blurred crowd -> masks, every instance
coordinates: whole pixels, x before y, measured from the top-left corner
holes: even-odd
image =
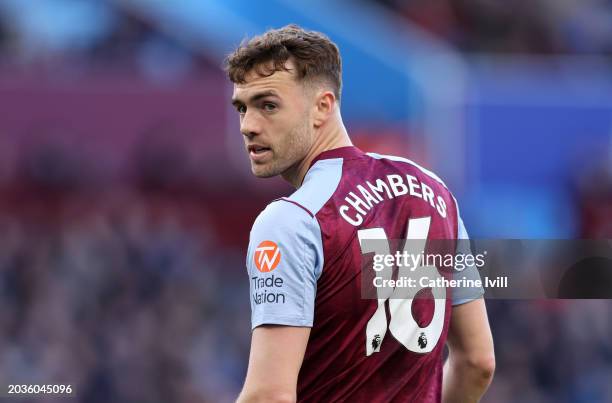
[[[612,3],[606,0],[538,0],[534,1],[518,0],[507,1],[489,0],[439,0],[435,1],[421,0],[376,0],[433,34],[468,52],[488,52],[534,54],[557,54],[561,53],[592,54],[612,54]]]
[[[220,61],[211,61],[199,52],[190,49],[174,37],[161,31],[152,23],[119,2],[90,0],[76,1],[66,0],[36,1],[4,0],[0,4],[0,66],[30,70],[37,69],[78,76],[79,72],[90,69],[110,71],[130,69],[151,80],[162,83],[172,83],[199,70],[220,67]]]
[[[245,274],[243,251],[220,245],[202,215],[215,212],[190,209],[189,224],[185,224],[185,205],[179,207],[173,200],[127,192],[120,197],[99,197],[95,201],[80,196],[53,198],[32,194],[35,199],[22,198],[19,208],[0,212],[0,305],[0,378],[3,383],[72,384],[79,402],[229,402],[236,394],[244,375],[248,355],[249,329],[248,281]]]
[[[187,46],[175,37],[162,32],[141,13],[120,2],[87,0],[77,2],[69,0],[35,1],[7,0],[0,2],[0,52],[4,63],[23,65],[35,63],[53,64],[58,61],[89,65],[97,63],[108,67],[118,62],[123,64],[127,61],[146,75],[159,80],[171,80],[207,65],[218,67],[219,61],[206,59],[206,55]],[[494,0],[441,0],[437,1],[419,0],[371,0],[381,4],[400,16],[467,52],[489,52],[535,54],[612,54],[612,4],[606,0],[515,0],[502,2]]]
[[[508,300],[488,300],[487,307],[494,338],[497,367],[494,380],[483,401],[493,403],[528,402],[539,403],[579,403],[612,401],[612,385],[608,382],[612,377],[612,346],[609,341],[612,330],[612,305],[609,300],[534,300],[530,301]]]

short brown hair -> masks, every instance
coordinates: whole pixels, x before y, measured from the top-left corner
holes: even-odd
[[[279,70],[287,71],[285,64],[291,58],[297,69],[297,79],[302,80],[323,80],[332,86],[337,100],[340,100],[342,82],[341,75],[341,59],[338,48],[327,36],[319,32],[305,30],[294,23],[278,29],[271,29],[259,36],[246,40],[231,54],[227,58],[225,68],[231,81],[235,83],[244,83],[246,74],[254,69],[260,76],[268,76]]]

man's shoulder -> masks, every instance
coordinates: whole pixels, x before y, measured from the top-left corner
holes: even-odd
[[[389,161],[399,167],[404,171],[411,171],[423,176],[429,178],[440,185],[448,190],[448,188],[442,179],[432,171],[425,167],[424,167],[410,159],[405,157],[390,155],[386,155],[375,153],[367,153],[368,156],[373,158],[379,160]]]
[[[255,220],[252,231],[259,230],[270,230],[281,231],[285,230],[298,229],[300,225],[306,224],[314,218],[314,214],[306,207],[288,198],[283,197],[272,201],[262,210]]]
[[[330,199],[335,192],[342,179],[344,160],[341,158],[318,160],[308,171],[300,188],[288,197],[282,199],[286,201],[300,206],[311,213],[314,217]]]
[[[269,203],[256,219],[251,232],[252,239],[263,233],[292,237],[299,233],[313,235],[320,234],[320,229],[316,215],[332,197],[342,179],[343,158],[319,160],[308,171],[300,188],[289,196],[276,199]]]
[[[273,201],[259,214],[250,233],[249,248],[247,255],[247,267],[253,263],[257,252],[267,248],[271,248],[279,251],[282,263],[286,267],[283,272],[290,270],[300,270],[304,264],[303,260],[308,258],[310,263],[307,267],[311,267],[318,278],[322,269],[323,251],[321,232],[317,219],[304,207],[286,198],[282,198]],[[261,254],[258,258],[263,259]]]

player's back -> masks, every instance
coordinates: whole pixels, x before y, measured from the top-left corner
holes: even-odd
[[[313,237],[312,246],[305,249],[279,246],[279,251],[301,268],[283,279],[284,292],[303,294],[305,298],[292,299],[290,294],[282,305],[271,306],[268,312],[275,310],[274,319],[266,320],[263,313],[252,323],[270,323],[313,326],[298,381],[298,401],[405,402],[438,402],[441,397],[442,357],[450,315],[451,302],[447,299],[389,299],[363,298],[363,285],[372,285],[362,277],[368,274],[362,271],[362,256],[375,251],[367,244],[367,239],[377,239],[387,246],[386,240],[410,239],[457,239],[460,224],[455,201],[442,182],[431,173],[405,159],[364,153],[354,147],[344,147],[324,152],[315,159],[305,178],[303,185],[292,195],[268,206],[277,223],[282,216],[294,215],[302,218],[290,231],[297,233],[297,239],[283,242],[301,244],[304,238]],[[262,244],[265,239],[252,233],[252,245]],[[449,250],[437,252],[455,253],[455,241],[445,243]],[[300,320],[289,319],[288,311]],[[287,276],[280,268],[277,276]]]

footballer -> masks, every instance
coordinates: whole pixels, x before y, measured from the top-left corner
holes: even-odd
[[[459,247],[455,240],[468,238],[455,199],[438,176],[405,158],[363,152],[353,146],[341,119],[341,58],[337,46],[321,33],[292,25],[271,30],[242,43],[226,60],[226,71],[234,86],[232,103],[239,115],[241,131],[254,176],[265,178],[280,175],[297,189],[292,195],[271,202],[258,216],[252,228],[246,262],[250,285],[252,340],[247,375],[237,402],[478,402],[492,380],[495,364],[492,337],[482,294],[468,298],[441,298],[430,304],[417,304],[411,299],[362,298],[362,257],[370,252],[365,239],[451,239],[450,249]],[[450,352],[444,364],[445,344]]]

